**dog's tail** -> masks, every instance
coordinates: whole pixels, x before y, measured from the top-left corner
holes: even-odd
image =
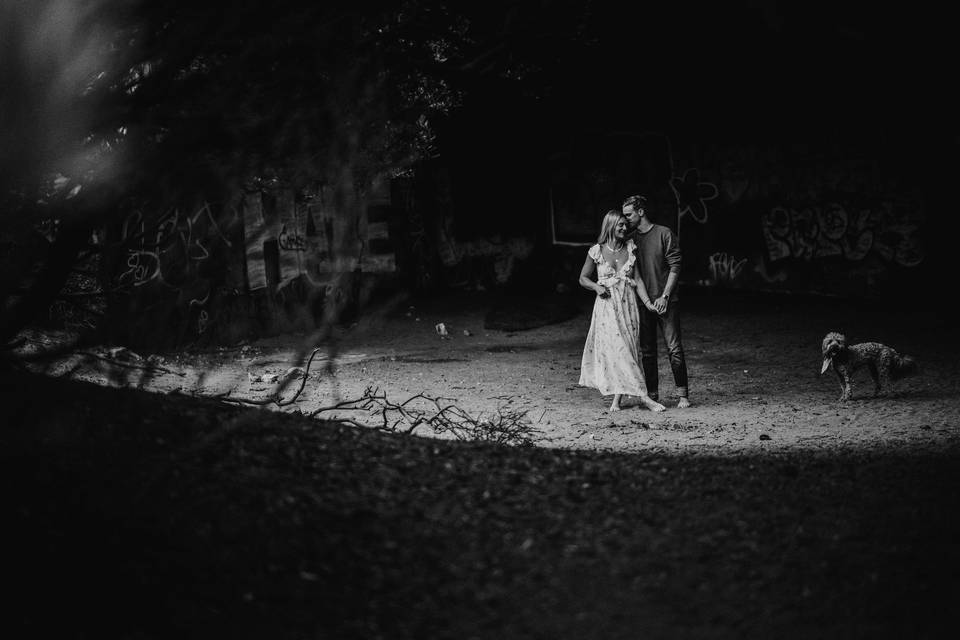
[[[919,372],[919,367],[917,362],[912,356],[897,354],[893,360],[893,364],[890,375],[892,380],[896,380]]]

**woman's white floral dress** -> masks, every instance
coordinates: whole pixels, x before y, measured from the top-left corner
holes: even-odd
[[[634,288],[628,281],[633,272],[635,246],[632,240],[627,240],[629,259],[617,270],[603,258],[599,243],[589,248],[588,255],[596,262],[598,282],[609,290],[611,296],[604,298],[596,296],[590,327],[586,339],[581,365],[580,385],[598,389],[603,396],[616,394],[638,396],[647,394],[645,381],[640,364],[638,341],[639,314],[638,297]]]

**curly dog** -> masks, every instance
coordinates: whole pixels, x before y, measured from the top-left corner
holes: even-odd
[[[824,337],[822,345],[823,361],[821,375],[832,365],[840,381],[841,393],[839,400],[844,401],[850,399],[852,390],[851,376],[858,368],[867,367],[875,385],[874,395],[878,395],[889,382],[902,378],[917,371],[917,363],[912,357],[900,354],[891,347],[875,342],[867,342],[849,345],[844,335],[837,332],[830,332]]]

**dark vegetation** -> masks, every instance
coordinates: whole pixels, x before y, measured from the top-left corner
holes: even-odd
[[[560,2],[539,3],[494,2],[455,10],[437,1],[304,3],[291,0],[246,3],[96,0],[81,8],[47,0],[0,6],[0,77],[5,87],[0,99],[0,205],[8,221],[0,238],[4,251],[0,342],[7,343],[25,326],[54,318],[94,340],[106,337],[129,344],[151,339],[166,349],[191,341],[184,327],[195,320],[191,299],[213,301],[228,315],[246,311],[257,301],[234,299],[247,288],[243,269],[230,267],[230,255],[214,255],[200,264],[190,259],[218,243],[235,249],[239,265],[245,238],[237,216],[244,192],[261,191],[267,199],[283,187],[305,202],[320,197],[346,221],[356,222],[374,182],[414,173],[417,163],[438,153],[438,137],[470,93],[533,98],[549,90],[557,50],[590,45],[589,8]],[[319,323],[336,321],[344,310],[323,297],[324,288],[287,291],[309,314],[322,307]],[[169,265],[162,277],[133,282],[130,249],[147,272],[160,257]]]
[[[7,549],[7,632],[17,637],[164,638],[631,638],[639,637],[940,638],[956,627],[960,470],[957,451],[917,454],[885,448],[726,456],[652,453],[624,454],[507,447],[396,435],[261,410],[243,409],[181,396],[165,397],[30,376],[2,380],[7,421],[1,438]]]

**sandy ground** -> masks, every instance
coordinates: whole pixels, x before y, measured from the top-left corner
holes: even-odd
[[[563,321],[517,332],[485,329],[491,299],[466,294],[405,304],[341,331],[338,354],[331,369],[326,348],[317,353],[297,401],[282,409],[307,413],[361,396],[368,387],[378,389],[396,403],[421,393],[442,398],[477,418],[493,416],[499,411],[519,411],[538,430],[537,445],[581,449],[727,452],[823,449],[840,446],[891,447],[929,452],[956,445],[960,436],[960,401],[956,338],[939,316],[840,301],[697,292],[683,300],[683,329],[690,379],[692,407],[677,410],[668,364],[660,357],[661,398],[669,408],[660,415],[638,406],[611,413],[606,410],[610,399],[577,384],[583,343],[589,323],[591,300],[586,292],[574,291],[577,314]],[[154,355],[148,362],[104,347],[97,352],[133,366],[116,367],[103,360],[72,358],[55,363],[50,373],[72,372],[77,378],[150,390],[257,400],[265,398],[277,387],[271,380],[304,363],[297,354],[311,352],[310,336],[285,335],[238,346],[201,352]],[[832,372],[820,376],[820,341],[831,329],[846,332],[853,342],[872,340],[887,343],[921,362],[920,374],[894,383],[881,397],[873,397],[868,372],[857,372],[853,401],[838,402],[839,386]],[[365,424],[377,424],[377,416],[360,411],[323,411],[322,417],[346,417]],[[289,399],[301,383],[297,378],[281,395]],[[449,336],[439,336],[435,325],[443,322]],[[420,425],[415,433],[432,436],[430,429]],[[521,304],[537,307],[534,299]]]

